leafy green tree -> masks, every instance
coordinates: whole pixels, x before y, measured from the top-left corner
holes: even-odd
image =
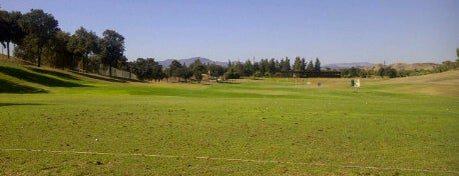
[[[384,77],[386,72],[384,67],[380,67],[382,68],[379,68],[377,74],[379,75],[377,76]]]
[[[391,78],[395,78],[397,75],[397,70],[393,69],[395,68],[387,67],[389,68],[385,69],[385,73],[386,71],[385,75]]]
[[[240,77],[240,76],[236,69],[232,67],[230,68],[228,68],[228,70],[224,75],[225,79],[239,79]]]
[[[280,71],[283,72],[289,72],[291,69],[290,60],[287,56],[284,61],[284,59],[281,60],[280,65]]]
[[[7,53],[8,59],[10,56],[10,43],[14,43],[18,44],[24,37],[24,33],[19,25],[19,21],[22,17],[22,15],[20,12],[14,11],[10,13],[6,11],[0,11],[0,35],[0,42],[1,42],[3,46],[7,48]]]
[[[276,65],[276,60],[273,58],[272,57],[269,61],[268,68],[268,72],[271,74],[269,75],[273,75],[277,72]]]
[[[125,49],[124,44],[124,37],[120,34],[113,30],[105,30],[103,33],[103,38],[101,42],[101,54],[100,52],[101,58],[103,63],[109,66],[109,75],[112,76],[112,66],[117,66],[118,62],[123,58],[123,54]]]
[[[378,71],[378,76],[384,77],[385,76],[389,76],[387,77],[393,78],[397,76],[398,74],[397,70],[393,69],[395,68],[387,67],[381,67]]]
[[[321,70],[321,64],[319,58],[316,58],[314,66],[314,71],[316,72],[320,72]]]
[[[10,36],[8,32],[8,19],[9,13],[6,11],[0,10],[0,42],[4,48],[6,47],[6,43],[8,40],[8,39]],[[3,54],[3,49],[2,52]]]
[[[294,66],[293,70],[296,72],[304,72],[305,70],[305,62],[304,58],[302,59],[299,58],[301,57],[296,57],[294,62]]]
[[[179,61],[175,60],[174,59],[171,63],[167,72],[169,77],[175,77],[180,79],[180,77],[181,77],[183,73],[181,72],[183,71],[182,68],[183,67],[181,63]]]
[[[267,59],[261,59],[260,64],[260,71],[262,75],[265,75],[268,71],[269,73],[269,60]]]
[[[89,56],[98,52],[99,52],[99,40],[100,40],[97,35],[93,32],[91,31],[87,31],[84,27],[80,27],[72,36],[68,44],[68,46],[69,50],[73,52],[75,56],[81,58],[82,62],[83,70],[87,71],[88,67]]]
[[[215,78],[215,79],[221,76],[225,73],[225,68],[222,66],[214,64],[210,64],[208,67],[209,71],[211,77]]]
[[[65,32],[60,31],[59,30],[53,38],[49,48],[50,55],[48,60],[50,65],[59,68],[64,69],[65,67],[69,68],[73,68],[77,65],[76,64],[72,58],[73,57],[73,53],[66,47],[68,44],[70,40],[70,34]]]
[[[54,19],[54,17],[50,14],[46,13],[39,9],[32,9],[31,11],[23,15],[18,21],[19,25],[26,35],[24,40],[27,40],[27,44],[30,45],[30,50],[26,51],[33,51],[32,57],[37,58],[37,66],[40,67],[43,48],[49,41],[53,37],[55,36],[58,31],[61,31],[58,27],[58,21]]]
[[[261,74],[260,70],[260,66],[259,62],[254,62],[253,65],[252,69],[253,67],[253,74],[256,74],[254,73],[259,72]],[[258,77],[260,77],[259,75]]]
[[[133,62],[128,64],[132,72],[137,75],[137,78],[143,80],[152,80],[159,81],[164,78],[164,72],[163,74],[162,66],[152,58],[142,59],[144,58],[138,58],[137,60]]]
[[[236,69],[234,70],[239,74],[237,75],[243,76],[247,76],[249,75],[245,75],[245,71],[244,64],[243,64],[239,61],[237,61],[233,66],[232,68]]]
[[[252,63],[249,58],[248,60],[246,60],[243,66],[244,70],[244,75],[249,76],[251,76],[254,72],[254,68]]]
[[[193,73],[194,78],[200,83],[201,82],[203,77],[202,74],[206,73],[205,72],[205,67],[201,62],[199,59],[196,59],[190,66],[190,68]]]
[[[313,72],[315,68],[313,63],[311,59],[311,62],[310,60],[306,67],[306,71],[311,72]]]
[[[185,79],[185,82],[189,82],[187,81],[193,76],[193,72],[192,69],[191,69],[184,64],[182,68],[180,69],[181,77]]]

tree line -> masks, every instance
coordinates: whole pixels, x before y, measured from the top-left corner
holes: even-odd
[[[187,81],[191,80],[201,82],[204,75],[208,76],[208,79],[218,80],[219,79],[237,79],[243,77],[265,77],[282,76],[287,73],[292,71],[301,72],[321,72],[320,61],[317,57],[314,64],[312,61],[306,62],[305,58],[296,57],[292,68],[290,61],[287,57],[279,60],[274,58],[270,59],[262,59],[258,62],[249,59],[244,62],[239,61],[233,62],[229,61],[227,66],[218,65],[214,63],[203,64],[198,58],[188,66],[179,62],[178,60],[173,60],[168,68],[164,68],[153,58],[139,58],[136,60],[131,62],[127,62],[127,70],[137,75],[138,78],[144,80],[152,80],[159,81],[165,78],[175,79],[178,81]]]

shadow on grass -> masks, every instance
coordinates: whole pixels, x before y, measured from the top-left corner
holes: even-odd
[[[26,67],[30,70],[41,73],[46,74],[47,74],[59,77],[65,79],[75,80],[79,80],[78,78],[68,74],[59,72],[57,71],[48,70],[36,68],[28,67]]]
[[[216,83],[225,84],[239,84],[241,83],[229,81],[219,81]]]
[[[0,103],[0,107],[5,106],[14,106],[29,105],[44,105],[46,104],[31,103]]]
[[[16,78],[35,83],[43,85],[50,87],[88,87],[85,85],[79,84],[77,83],[69,82],[39,74],[34,72],[30,72],[22,69],[10,67],[0,66],[0,72],[10,76],[16,77]]]
[[[71,72],[82,76],[83,76],[95,79],[104,81],[113,82],[123,83],[128,82],[124,80],[120,80],[111,78],[107,78],[105,77],[92,74],[85,73],[73,71]]]
[[[37,88],[28,86],[20,85],[6,80],[0,79],[0,93],[17,93],[21,94],[32,93],[47,93],[47,91],[42,89]]]

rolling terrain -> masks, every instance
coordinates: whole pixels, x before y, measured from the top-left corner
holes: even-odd
[[[350,79],[291,79],[281,78],[257,80],[236,80],[226,83],[205,82],[201,84],[125,82],[95,75],[88,75],[47,68],[24,67],[19,65],[2,63],[0,70],[0,175],[7,175],[455,175],[459,174],[459,133],[457,129],[459,122],[459,94],[456,88],[459,84],[458,70],[423,76],[392,79],[361,79],[362,87],[358,89],[350,88]]]

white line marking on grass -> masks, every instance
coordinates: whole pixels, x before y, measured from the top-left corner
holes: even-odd
[[[345,165],[330,164],[316,163],[292,162],[288,161],[264,160],[243,159],[231,158],[204,157],[202,156],[184,156],[166,155],[152,154],[130,153],[116,153],[96,152],[74,151],[45,150],[33,149],[0,149],[3,151],[13,151],[36,152],[52,153],[65,154],[79,154],[98,155],[102,155],[125,156],[139,156],[148,157],[171,158],[185,158],[205,160],[210,160],[233,161],[245,162],[264,163],[270,163],[285,164],[300,165],[321,166],[328,167],[351,168],[363,169],[382,170],[394,170],[405,171],[418,172],[439,173],[450,173],[459,174],[459,171],[443,170],[423,169],[401,168],[378,167],[372,166]]]

